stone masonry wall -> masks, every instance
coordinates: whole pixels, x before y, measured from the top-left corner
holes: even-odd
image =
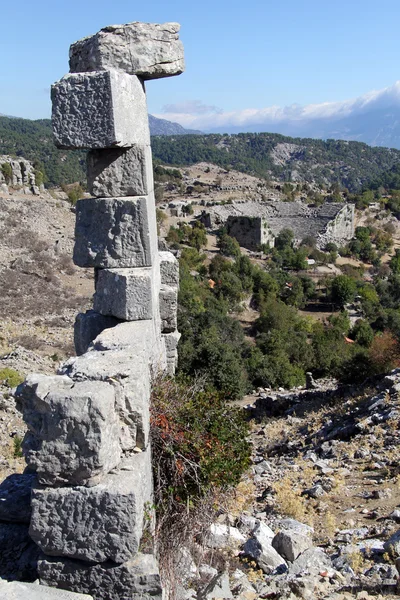
[[[38,567],[40,584],[92,595],[94,599],[161,598],[162,593],[156,558],[153,554],[143,553],[141,541],[145,531],[147,539],[153,528],[151,450],[149,442],[151,378],[159,371],[174,374],[179,336],[177,326],[178,262],[171,253],[158,251],[152,162],[144,80],[179,74],[183,69],[183,48],[178,38],[179,24],[130,24],[102,29],[98,34],[71,45],[70,55],[71,72],[52,86],[53,126],[57,145],[62,148],[88,148],[88,181],[92,198],[78,201],[76,209],[75,265],[95,268],[94,310],[78,315],[75,326],[76,356],[65,362],[54,376],[30,375],[17,391],[17,401],[29,429],[22,445],[30,473],[34,473],[31,502],[30,535],[42,552]]]
[[[24,158],[14,158],[8,155],[0,155],[0,191],[8,193],[9,189],[9,186],[20,189],[25,193],[37,195],[39,194],[39,189],[36,184],[35,171],[32,163]],[[8,165],[11,169],[11,176],[9,177],[5,175],[3,165]]]
[[[329,242],[333,242],[340,246],[354,236],[354,205],[339,203],[327,203],[315,209],[299,202],[258,202],[254,201],[213,207],[202,213],[201,218],[206,228],[215,229],[226,226],[229,234],[236,238],[241,246],[256,251],[260,245],[267,243],[274,246],[274,239],[282,229],[288,228],[293,231],[296,244],[308,236],[316,237],[318,247],[323,248]]]

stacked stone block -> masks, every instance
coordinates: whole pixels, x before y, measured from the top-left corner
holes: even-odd
[[[94,310],[78,315],[75,326],[75,343],[77,356],[64,363],[56,376],[31,375],[17,390],[17,399],[28,427],[23,447],[29,468],[35,475],[32,493],[31,537],[43,553],[37,567],[41,583],[71,591],[92,594],[94,599],[161,598],[161,587],[155,556],[141,553],[141,539],[152,515],[152,487],[149,408],[151,380],[156,371],[174,372],[177,358],[177,299],[179,280],[178,263],[171,253],[158,251],[152,163],[144,80],[178,74],[183,71],[183,51],[176,24],[157,25],[133,23],[103,29],[97,34],[72,45],[70,53],[71,72],[52,87],[54,135],[59,148],[88,148],[88,183],[92,197],[77,202],[74,261],[77,266],[95,268]]]

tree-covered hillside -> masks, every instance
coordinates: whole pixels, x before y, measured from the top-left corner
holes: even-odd
[[[353,192],[358,191],[372,180],[400,162],[400,150],[371,147],[363,143],[332,140],[325,141],[312,139],[291,138],[276,134],[263,133],[257,134],[244,133],[235,135],[216,134],[172,137],[157,137],[152,140],[153,157],[169,165],[187,165],[202,161],[212,162],[226,168],[232,168],[262,177],[286,181],[314,182],[320,185],[329,185],[337,183]]]
[[[8,154],[23,157],[33,162],[45,175],[45,181],[50,185],[59,185],[63,183],[68,183],[85,180],[85,152],[57,150],[53,142],[51,121],[46,119],[33,121],[25,119],[0,117],[0,154]]]
[[[232,168],[268,179],[305,182],[330,186],[335,182],[353,192],[357,192],[384,177],[384,173],[395,171],[400,164],[400,150],[371,147],[362,143],[330,140],[326,141],[310,139],[291,138],[276,134],[246,134],[232,135],[211,134],[207,135],[161,135],[152,137],[153,156],[155,160],[166,164],[178,166],[193,164],[202,161],[212,162],[226,169]],[[21,156],[33,161],[40,170],[44,171],[49,185],[57,185],[85,180],[85,152],[57,150],[53,144],[50,120],[32,120],[0,117],[0,153]]]

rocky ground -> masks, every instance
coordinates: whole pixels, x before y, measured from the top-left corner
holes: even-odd
[[[187,584],[186,594],[196,587],[199,598],[231,597],[249,600],[259,598],[306,599],[323,598],[337,600],[348,598],[399,597],[400,546],[400,472],[398,451],[400,439],[400,369],[381,380],[367,386],[338,388],[334,381],[323,382],[314,389],[274,393],[269,390],[259,390],[254,403],[246,408],[252,418],[253,467],[251,473],[238,488],[239,510],[223,513],[211,527],[209,537],[202,542],[213,554],[209,564],[196,565],[191,563],[191,587]],[[221,553],[226,563],[221,571]],[[189,563],[186,555],[186,573]]]

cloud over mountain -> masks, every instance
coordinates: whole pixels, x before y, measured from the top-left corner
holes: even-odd
[[[250,108],[236,111],[221,111],[212,106],[208,106],[197,100],[165,106],[162,118],[172,119],[187,127],[208,131],[232,132],[247,131],[271,131],[293,136],[326,137],[336,137],[342,139],[354,139],[376,145],[394,145],[400,148],[400,80],[383,90],[371,91],[357,98],[340,102],[327,102],[302,106],[295,103],[285,107],[273,106],[257,109]]]

